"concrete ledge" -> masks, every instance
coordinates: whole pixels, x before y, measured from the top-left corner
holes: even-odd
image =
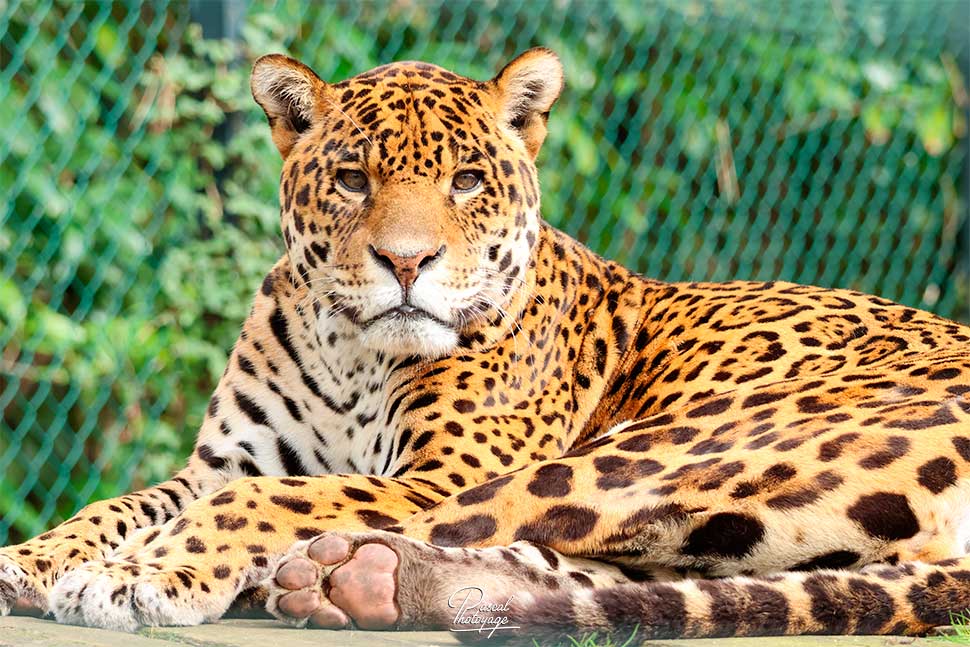
[[[269,620],[228,620],[216,624],[182,628],[174,627],[145,629],[136,635],[88,628],[59,625],[51,621],[25,617],[0,617],[0,647],[153,647],[176,646],[205,647],[453,647],[460,643],[448,632],[389,632],[297,630]],[[644,641],[642,647],[892,647],[898,646],[937,647],[947,644],[939,639],[919,639],[896,637],[786,637],[782,638],[741,638],[698,640]]]

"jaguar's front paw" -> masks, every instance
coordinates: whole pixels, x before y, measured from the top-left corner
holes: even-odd
[[[143,626],[176,625],[199,625],[209,619],[204,612],[192,604],[194,596],[187,593],[180,596],[165,584],[170,580],[167,573],[128,563],[107,561],[88,563],[62,577],[51,592],[51,610],[58,622],[121,631],[134,631]]]
[[[41,583],[32,577],[28,569],[23,566],[12,556],[3,553],[9,549],[3,549],[0,553],[0,616],[8,614],[15,610],[39,614],[45,614],[48,610],[48,601],[46,593]]]
[[[134,615],[126,585],[115,587],[110,577],[101,572],[104,568],[104,564],[90,563],[72,571],[58,581],[51,594],[51,610],[58,622],[67,624],[86,625],[128,631],[135,631],[140,625]]]
[[[186,566],[176,570],[163,570],[128,562],[107,561],[88,563],[61,578],[51,592],[51,609],[58,622],[132,632],[143,626],[189,626],[217,620],[228,608],[235,596],[235,584],[230,582],[221,586],[201,579],[193,567]]]

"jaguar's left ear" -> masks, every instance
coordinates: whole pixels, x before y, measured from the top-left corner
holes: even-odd
[[[492,81],[500,107],[499,121],[515,132],[524,142],[529,153],[535,159],[546,135],[546,122],[550,109],[557,99],[563,87],[563,68],[558,56],[549,49],[539,47],[528,50],[506,65]]]

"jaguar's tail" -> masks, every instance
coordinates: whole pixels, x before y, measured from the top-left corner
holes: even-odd
[[[970,557],[932,563],[914,562],[870,567],[862,572],[837,571],[787,572],[760,578],[735,577],[716,580],[688,580],[666,583],[631,584],[602,589],[544,595],[525,607],[512,609],[506,626],[521,626],[521,630],[498,629],[492,638],[529,645],[551,646],[594,633],[600,637],[611,636],[615,644],[623,644],[635,631],[637,645],[641,639],[704,638],[738,636],[773,636],[807,634],[878,634],[919,635],[951,622],[951,614],[970,610]],[[483,639],[483,634],[460,633],[465,640]]]

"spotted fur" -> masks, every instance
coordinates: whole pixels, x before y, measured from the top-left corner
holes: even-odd
[[[966,555],[970,532],[970,331],[964,326],[869,295],[782,283],[666,283],[648,280],[602,258],[540,221],[536,158],[563,78],[554,54],[538,48],[518,57],[489,82],[473,81],[425,63],[394,63],[331,85],[305,66],[283,56],[263,57],[254,66],[252,85],[284,160],[279,196],[286,253],[265,277],[211,402],[187,467],[160,486],[87,506],[66,523],[24,544],[0,549],[0,612],[24,603],[53,613],[63,622],[118,628],[213,621],[268,575],[293,544],[327,531],[389,532],[423,544],[469,551],[529,541],[529,558],[499,552],[511,580],[535,570],[538,559],[581,560],[591,575],[552,577],[559,587],[534,597],[519,619],[533,630],[557,636],[567,625],[606,631],[639,624],[649,636],[686,636],[817,632],[920,633],[970,603]],[[642,583],[660,577],[728,578]]]

